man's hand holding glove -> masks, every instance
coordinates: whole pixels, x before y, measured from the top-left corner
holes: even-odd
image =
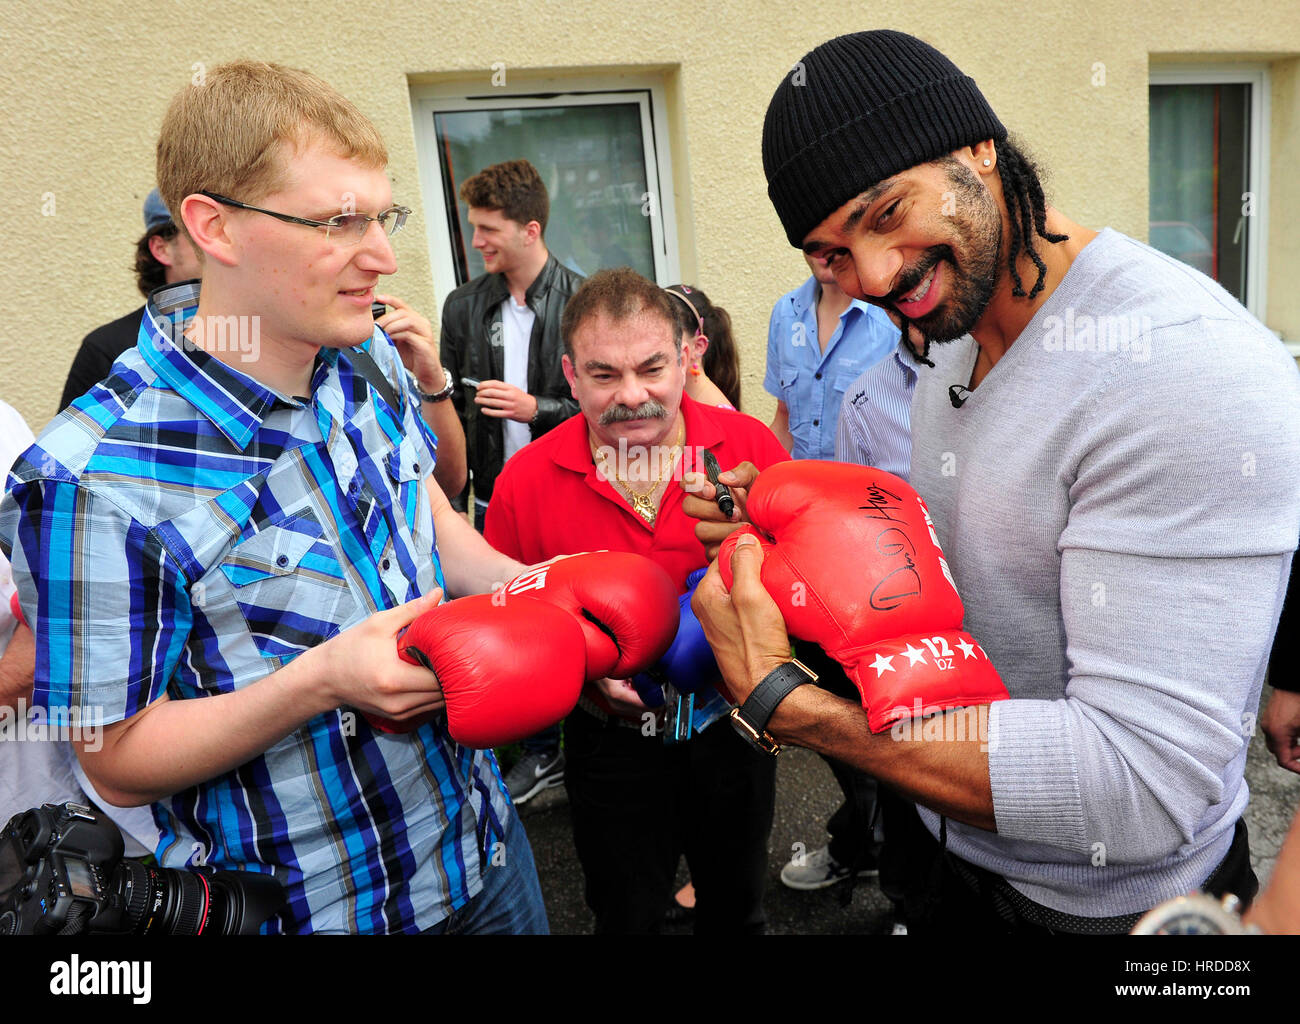
[[[761,581],[779,609],[791,635],[817,644],[842,665],[859,690],[872,732],[883,732],[899,719],[1008,698],[1006,689],[983,649],[960,626],[965,613],[922,500],[904,481],[876,469],[829,462],[797,461],[777,464],[763,472],[748,494],[747,513],[752,525],[726,538],[717,560],[724,586],[732,587],[731,556],[740,535],[751,532],[764,548]]]
[[[496,746],[528,736],[566,716],[576,703],[584,683],[605,677],[626,678],[646,668],[669,648],[678,624],[677,592],[667,574],[651,560],[631,553],[599,552],[560,559],[530,569],[493,594],[461,598],[420,615],[398,640],[399,655],[408,662],[423,665],[434,673],[445,697],[448,734],[458,743],[477,748]],[[397,722],[367,714],[370,723],[385,732],[410,732],[433,715]]]

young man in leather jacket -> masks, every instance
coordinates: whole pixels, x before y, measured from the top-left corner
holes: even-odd
[[[546,189],[534,166],[523,159],[490,166],[462,183],[459,195],[468,204],[473,246],[482,255],[487,272],[453,291],[443,306],[440,348],[442,365],[458,385],[453,399],[464,426],[475,501],[475,521],[480,531],[496,477],[513,453],[578,411],[561,368],[560,319],[566,302],[583,280],[549,253],[543,238],[550,205]]]

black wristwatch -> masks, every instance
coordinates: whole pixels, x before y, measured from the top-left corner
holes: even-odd
[[[796,659],[781,665],[766,675],[741,706],[733,707],[730,713],[731,725],[746,741],[762,752],[776,756],[782,747],[766,732],[766,725],[782,700],[799,685],[817,682],[818,676]]]

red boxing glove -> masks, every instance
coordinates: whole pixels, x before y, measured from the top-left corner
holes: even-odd
[[[525,595],[569,610],[582,626],[586,641],[587,681],[608,677],[626,679],[648,668],[668,650],[677,631],[679,615],[677,590],[665,570],[643,555],[622,552],[596,552],[564,558],[528,570],[504,587],[507,595]]]
[[[12,614],[18,623],[28,626],[21,608],[18,591],[14,591],[11,595],[9,603]]]
[[[1010,697],[984,650],[960,627],[965,613],[924,503],[905,481],[871,467],[806,460],[779,463],[761,472],[748,497],[747,512],[765,552],[762,574],[764,586],[781,610],[791,635],[817,644],[842,665],[859,690],[872,733],[882,732],[901,719]],[[725,540],[719,553],[720,571],[728,590],[732,582],[730,561],[740,530]]]
[[[548,603],[529,598],[498,594],[467,597],[438,606],[416,618],[398,640],[399,657],[411,663],[425,666],[436,674],[446,702],[447,732],[458,743],[481,750],[525,738],[565,717],[577,703],[585,677],[585,650],[582,630],[572,615]],[[382,732],[409,732],[436,716],[432,713],[399,722],[367,714],[366,719]]]
[[[640,672],[660,658],[672,643],[678,620],[677,593],[668,574],[650,559],[631,553],[601,552],[566,558],[529,570],[492,595],[463,598],[440,606],[416,618],[399,641],[399,655],[434,671],[443,687],[450,736],[463,745],[482,748],[520,740],[565,717],[575,706],[584,682],[604,677],[625,678]],[[368,714],[365,718],[382,732],[410,732],[434,717],[434,713],[399,722]]]

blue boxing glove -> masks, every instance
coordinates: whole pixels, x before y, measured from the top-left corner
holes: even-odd
[[[708,569],[702,568],[691,573],[687,579],[687,589],[679,598],[679,625],[674,639],[666,654],[647,671],[636,675],[631,681],[641,699],[649,707],[658,707],[666,704],[662,684],[669,683],[681,694],[695,693],[719,682],[721,677],[714,655],[699,621],[691,609],[691,599],[695,590]]]

